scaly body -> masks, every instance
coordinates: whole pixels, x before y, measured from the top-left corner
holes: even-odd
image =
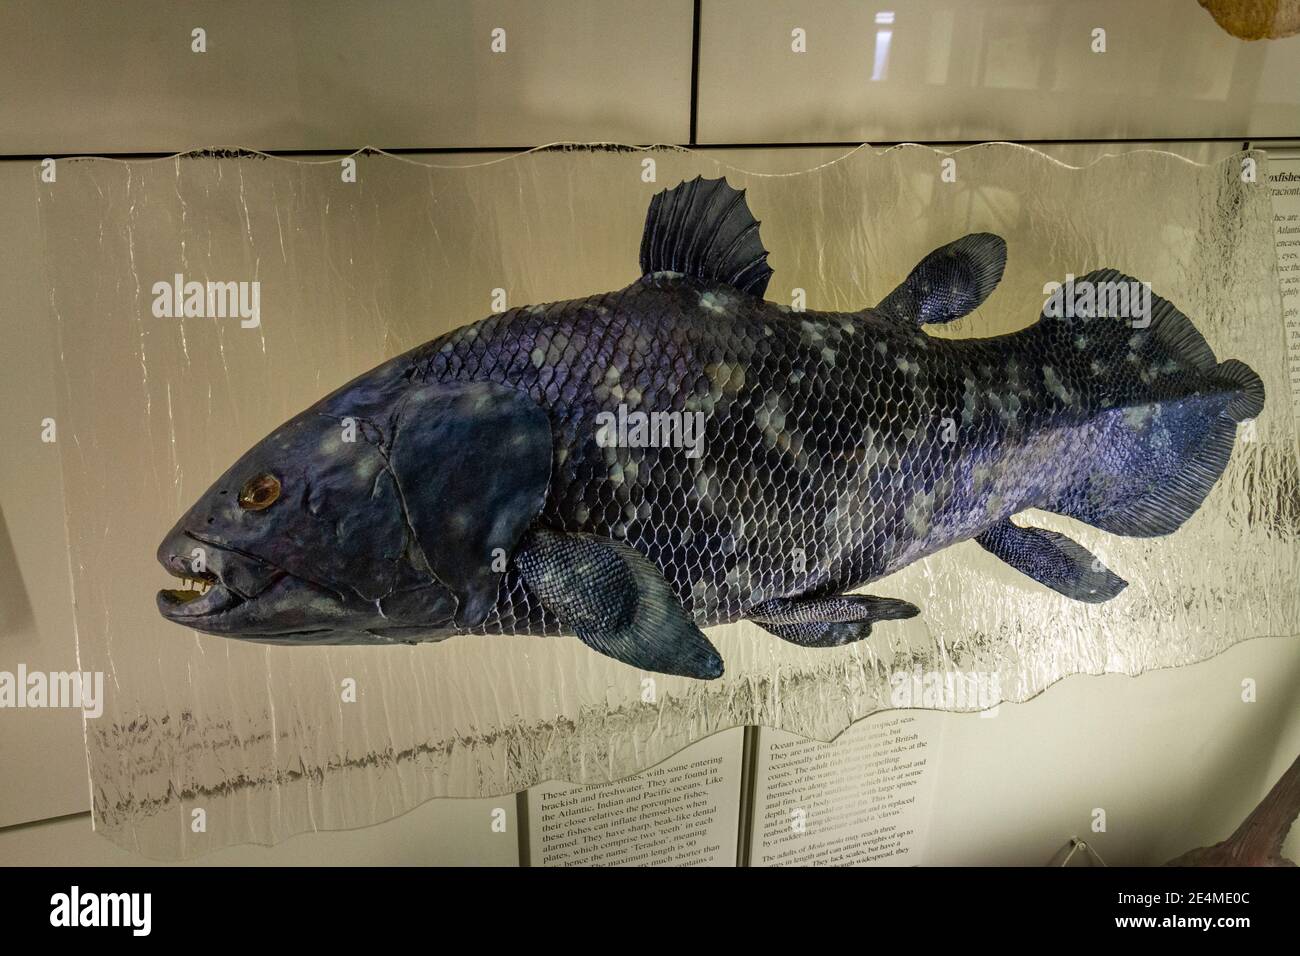
[[[977,342],[937,338],[874,313],[802,313],[683,276],[655,275],[612,294],[511,311],[454,331],[396,362],[418,370],[414,381],[494,381],[525,392],[550,413],[555,458],[542,521],[559,530],[623,539],[654,562],[701,627],[732,621],[773,598],[855,589],[987,528],[1028,507],[1043,507],[1071,481],[1102,435],[1103,409],[1062,404],[1044,379],[1054,373],[1049,356],[1031,354],[1037,338],[1031,331]],[[598,443],[599,413],[617,414],[620,404],[630,413],[703,414],[704,431],[697,458],[685,447],[631,447]],[[500,602],[481,629],[557,634],[564,629],[534,600],[517,573],[508,574]]]

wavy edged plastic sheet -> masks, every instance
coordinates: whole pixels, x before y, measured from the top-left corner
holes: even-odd
[[[829,740],[855,720],[899,704],[970,710],[997,700],[945,693],[900,701],[901,675],[981,675],[1003,701],[1024,701],[1068,674],[1141,671],[1202,661],[1245,639],[1299,633],[1296,428],[1289,401],[1267,179],[1243,184],[1239,157],[1205,167],[1155,151],[1130,154],[1071,169],[1027,148],[989,144],[956,152],[957,182],[940,181],[941,154],[922,146],[860,151],[803,174],[768,176],[727,167],[725,153],[547,150],[468,167],[435,166],[380,154],[357,155],[358,182],[344,183],[340,163],[204,154],[152,161],[62,160],[55,184],[38,184],[62,379],[59,423],[81,668],[106,672],[106,712],[86,725],[96,826],[119,845],[173,859],[240,842],[275,842],[305,830],[359,827],[391,818],[432,797],[501,795],[552,778],[593,784],[633,773],[720,729],[755,723]],[[1112,536],[1052,515],[1033,515],[1040,525],[1071,533],[1131,584],[1117,600],[1097,606],[1071,602],[1010,570],[972,543],[955,546],[870,588],[921,606],[920,618],[881,625],[865,643],[831,650],[799,649],[745,622],[710,631],[728,666],[725,678],[709,683],[654,675],[652,703],[641,672],[598,655],[573,638],[467,637],[413,647],[275,648],[200,635],[160,619],[153,592],[169,584],[153,552],[175,519],[244,449],[323,394],[384,359],[488,313],[497,288],[516,306],[619,288],[635,278],[644,211],[653,192],[701,173],[745,186],[776,272],[767,297],[784,302],[800,287],[810,308],[851,309],[877,303],[928,251],[969,231],[996,231],[1009,242],[1009,266],[999,289],[975,314],[932,334],[982,337],[1029,325],[1044,306],[1043,283],[1109,265],[1146,280],[1191,317],[1219,355],[1249,362],[1270,391],[1265,413],[1240,435],[1229,469],[1196,515],[1172,537],[1142,540]],[[155,318],[153,285],[183,279],[260,282],[260,326],[244,329],[238,319]],[[643,159],[655,159],[657,183],[642,182]],[[191,832],[191,812],[206,811],[206,833]],[[359,699],[345,703],[341,687],[353,678]]]

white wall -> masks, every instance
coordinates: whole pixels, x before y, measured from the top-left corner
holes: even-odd
[[[222,143],[269,149],[529,145],[564,139],[684,143],[689,135],[690,3],[483,2],[466,15],[461,4],[224,3],[96,5],[21,0],[0,6],[0,155],[166,151]],[[1247,45],[1227,37],[1191,2],[1117,3],[900,2],[889,76],[876,82],[862,72],[875,50],[874,6],[703,0],[699,142],[1022,138],[1243,137],[1300,135],[1300,39]],[[1251,641],[1208,663],[1135,678],[1073,678],[991,720],[942,715],[944,739],[929,862],[1045,862],[1070,835],[1086,835],[1092,807],[1106,807],[1112,827],[1092,840],[1109,862],[1155,863],[1227,835],[1300,750],[1300,650],[1292,639]],[[50,347],[30,158],[0,161],[0,408],[0,669],[72,670],[76,656],[56,451],[38,440],[40,418],[53,414],[57,359]],[[127,862],[132,857],[92,835],[80,719],[69,711],[0,711],[0,862]],[[438,801],[364,832],[301,836],[278,847],[223,850],[205,862],[511,862],[514,845],[481,825],[498,801]],[[793,150],[744,160],[804,169],[835,151]],[[1075,49],[1092,21],[1109,25],[1105,60]],[[1127,146],[1052,146],[1057,157],[1076,164]],[[1207,162],[1237,148],[1234,143],[1182,143],[1171,148]],[[486,53],[490,29],[508,28],[506,57]],[[795,25],[808,30],[810,51],[799,59],[788,48]],[[208,28],[209,54],[189,53],[189,30]],[[1259,703],[1240,703],[1242,677],[1259,680]]]

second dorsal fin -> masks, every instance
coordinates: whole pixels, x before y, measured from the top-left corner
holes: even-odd
[[[766,261],[768,254],[761,243],[758,226],[746,203],[743,190],[735,190],[724,179],[708,180],[697,177],[654,195],[648,209],[640,252],[640,263],[643,274],[670,271],[729,285],[758,297],[763,295],[772,272]]]
[[[988,297],[1001,279],[1006,263],[1006,243],[999,237],[989,233],[974,233],[934,250],[915,267],[904,282],[877,306],[878,310],[918,325],[946,323],[969,314]]]

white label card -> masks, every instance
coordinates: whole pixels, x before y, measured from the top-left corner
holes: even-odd
[[[527,794],[530,858],[533,866],[736,866],[744,728],[732,728],[694,744],[663,763],[627,780],[591,787],[551,782],[530,789]]]
[[[757,745],[755,801],[750,859],[753,866],[813,865],[852,866],[914,865],[920,862],[929,825],[943,715],[894,710],[867,719],[850,728],[833,743],[827,744],[764,728]]]
[[[1272,194],[1280,289],[1285,323],[1292,398],[1296,411],[1300,415],[1300,153],[1290,150],[1269,153],[1269,184]]]

